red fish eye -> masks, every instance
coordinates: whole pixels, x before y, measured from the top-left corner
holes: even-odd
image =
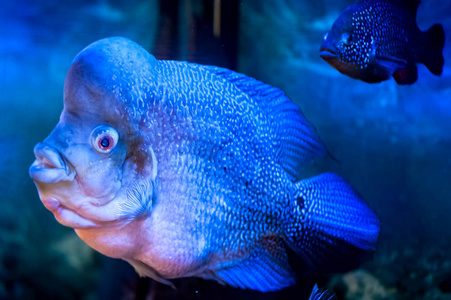
[[[118,141],[118,135],[117,131],[113,128],[109,126],[105,125],[101,125],[93,130],[92,137],[92,145],[97,152],[103,153],[107,153],[111,151],[116,145]]]
[[[110,149],[114,143],[114,141],[112,137],[108,135],[106,135],[104,136],[99,138],[98,141],[98,147],[103,150],[106,151]]]

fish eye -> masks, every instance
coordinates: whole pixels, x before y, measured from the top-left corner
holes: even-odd
[[[343,44],[348,45],[350,45],[352,41],[352,35],[348,33],[343,33],[342,36],[341,40]]]
[[[101,125],[97,127],[92,131],[91,139],[91,143],[93,147],[97,152],[102,153],[108,153],[117,145],[119,136],[117,132],[114,128],[107,125]]]
[[[328,32],[326,32],[323,37],[323,40],[326,41],[328,36]]]

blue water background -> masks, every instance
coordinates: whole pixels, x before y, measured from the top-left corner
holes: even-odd
[[[306,117],[314,124],[329,150],[338,162],[330,161],[323,167],[338,173],[349,181],[381,218],[382,232],[380,242],[381,256],[419,250],[419,259],[424,248],[434,248],[441,258],[442,267],[424,271],[430,280],[430,290],[438,290],[439,281],[449,275],[444,266],[451,261],[449,253],[451,217],[451,1],[423,0],[418,13],[418,26],[424,31],[436,22],[443,24],[446,34],[444,54],[445,66],[441,77],[434,76],[422,65],[418,66],[419,80],[412,86],[399,86],[392,80],[372,85],[346,77],[333,69],[319,57],[318,50],[323,37],[341,11],[355,1],[333,0],[300,1],[250,0],[238,2],[239,15],[226,17],[238,17],[237,43],[231,50],[227,41],[212,37],[211,20],[198,21],[195,34],[207,41],[193,50],[190,43],[193,33],[182,18],[178,25],[179,35],[174,39],[165,39],[164,30],[175,30],[170,24],[161,22],[158,1],[73,1],[0,0],[0,266],[0,298],[23,299],[31,295],[47,295],[52,292],[55,297],[94,299],[106,293],[101,281],[105,279],[105,258],[97,254],[77,238],[71,229],[62,227],[41,203],[33,183],[28,176],[28,167],[34,161],[33,146],[48,135],[57,122],[63,106],[62,95],[65,75],[75,55],[91,42],[103,37],[121,35],[136,41],[160,59],[179,59],[228,67],[280,88],[302,109]],[[204,1],[180,1],[182,11],[187,11],[201,19]],[[370,266],[376,275],[378,264]],[[230,61],[229,51],[233,51],[234,61]],[[409,275],[401,272],[397,278]],[[221,28],[223,36],[228,28]],[[124,277],[133,278],[132,272]],[[404,264],[401,260],[392,264]]]

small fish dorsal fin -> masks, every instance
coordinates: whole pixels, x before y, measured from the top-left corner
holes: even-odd
[[[417,14],[419,3],[420,5],[420,1],[418,0],[393,0],[394,3],[403,9],[405,9],[415,20]]]
[[[402,9],[404,10],[415,19],[416,19],[416,17],[418,9],[420,2],[419,0],[384,0],[386,1],[394,4],[398,6]]]
[[[379,0],[382,2],[386,2],[394,4],[398,6],[402,9],[404,10],[415,19],[416,19],[417,12],[420,1],[418,0]],[[360,3],[373,2],[375,1],[373,0],[361,0]]]
[[[273,121],[272,125],[277,135],[276,139],[277,147],[279,151],[277,160],[289,175],[295,178],[303,168],[317,158],[327,156],[328,154],[326,147],[320,139],[314,127],[306,120],[298,106],[292,103],[290,99],[286,97],[283,91],[240,73],[235,72],[224,68],[209,66],[208,70],[223,78],[234,85],[244,93],[254,100],[258,105]]]

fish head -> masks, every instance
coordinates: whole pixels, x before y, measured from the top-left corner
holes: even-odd
[[[95,227],[123,219],[144,211],[153,192],[139,186],[149,187],[156,176],[156,159],[149,139],[144,138],[141,120],[142,116],[135,108],[136,102],[144,96],[143,84],[139,79],[143,72],[151,73],[156,59],[135,43],[123,38],[111,38],[98,41],[84,49],[75,59],[67,74],[64,89],[64,107],[57,125],[46,139],[34,147],[36,159],[31,166],[29,172],[38,189],[41,200],[61,224],[77,229]],[[147,199],[136,199],[136,189]]]
[[[361,9],[360,4],[348,7],[337,19],[332,26],[331,30],[324,35],[324,40],[320,48],[320,57],[340,72],[350,77],[360,79],[364,71],[370,64],[371,54],[373,54],[375,44],[367,32],[362,32],[360,25],[355,20]]]

